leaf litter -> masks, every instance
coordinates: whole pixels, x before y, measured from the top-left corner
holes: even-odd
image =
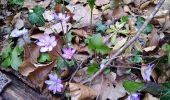
[[[138,39],[125,50],[124,52],[108,65],[104,72],[97,76],[97,78],[89,83],[83,84],[82,82],[92,76],[103,68],[103,63],[110,59],[114,53],[118,51],[132,38],[145,22],[147,16],[149,16],[153,9],[158,3],[158,0],[8,0],[10,1],[1,0],[0,5],[0,27],[1,34],[7,41],[1,44],[3,48],[1,51],[1,66],[7,70],[11,69],[20,74],[31,82],[43,95],[55,97],[62,99],[81,100],[129,100],[166,100],[169,96],[169,79],[170,49],[169,34],[168,36],[170,26],[169,9],[170,1],[166,0],[156,15],[146,27]],[[62,84],[61,91],[56,90],[58,86]],[[46,84],[47,79],[53,80],[50,83]],[[159,89],[155,92],[154,88]],[[57,76],[52,76],[52,74],[56,74]]]

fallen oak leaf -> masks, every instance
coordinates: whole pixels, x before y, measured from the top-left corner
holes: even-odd
[[[81,84],[75,83],[66,83],[69,85],[69,89],[71,97],[71,100],[93,100],[96,96],[97,98],[97,95],[96,91],[95,91],[87,86]]]

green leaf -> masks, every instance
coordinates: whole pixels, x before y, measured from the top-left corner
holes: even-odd
[[[134,93],[138,91],[138,90],[142,90],[144,87],[144,83],[135,82],[126,80],[126,81],[123,82],[123,85],[126,90],[131,93]]]
[[[59,4],[63,1],[61,0],[55,0],[56,3]]]
[[[140,17],[138,17],[136,24],[138,29],[140,29],[143,24],[144,24],[145,20],[144,18]],[[145,27],[144,33],[148,34],[149,33],[153,30],[154,27],[153,24],[149,23],[146,28]]]
[[[24,4],[24,0],[11,0],[9,1],[11,5],[12,4],[23,6],[22,5]]]
[[[120,18],[120,22],[123,23],[127,23],[129,20],[129,16],[123,16]]]
[[[102,46],[103,44],[103,42],[101,34],[94,34],[91,38],[89,42],[89,47],[92,48],[97,48]]]
[[[49,62],[51,61],[51,59],[49,53],[44,53],[42,54],[41,54],[38,60],[38,62],[43,63],[47,62],[45,61]]]
[[[44,13],[45,9],[43,7],[37,6],[34,8],[33,7],[33,12],[30,12],[28,17],[29,21],[32,25],[42,26],[45,25],[45,20],[42,14]]]
[[[169,100],[170,98],[170,89],[166,89],[168,90],[164,90],[162,93],[162,97],[161,95],[160,100]]]
[[[146,28],[145,27],[144,33],[149,33],[153,30],[154,26],[153,24],[149,23]]]
[[[132,57],[131,56],[130,61],[132,63],[141,63],[142,62],[142,58],[138,55],[136,55]]]
[[[74,66],[75,63],[74,60],[70,60],[72,61],[67,61],[67,62],[69,66],[69,67]]]
[[[93,10],[95,5],[95,1],[97,0],[87,0],[87,1],[89,5],[91,10]]]
[[[90,39],[89,37],[88,44],[88,48],[93,51],[94,50],[96,50],[97,53],[106,54],[110,52],[110,48],[104,44],[102,38],[101,34],[94,34]]]
[[[4,61],[3,61],[1,65],[6,68],[10,66],[11,64],[11,57],[6,58]]]
[[[91,75],[98,71],[99,70],[98,65],[95,61],[93,64],[92,62],[92,65],[88,67],[87,71],[89,75]]]
[[[66,66],[65,62],[62,57],[59,57],[57,60],[57,68],[61,68],[60,69],[67,67]]]
[[[68,32],[66,35],[67,39],[67,42],[71,42],[74,36],[73,37],[72,32]]]
[[[96,24],[96,31],[104,33],[106,31],[107,27],[106,25],[102,24],[101,20],[100,22],[99,20]]]
[[[22,63],[22,61],[21,57],[19,57],[19,54],[20,56],[23,51],[24,50],[23,47],[16,46],[12,52],[11,57],[11,66],[13,69],[18,70],[18,69]]]
[[[96,52],[99,53],[104,54],[108,54],[111,50],[109,47],[103,44],[103,45],[98,48],[96,48]]]
[[[11,53],[12,51],[11,45],[8,45],[7,47],[3,52],[1,56],[3,60],[4,59],[6,58],[10,55],[10,51]]]
[[[106,68],[104,71],[105,76],[106,75],[110,73],[111,71],[111,69],[110,68]]]
[[[169,89],[170,89],[170,81],[166,81],[168,82],[162,83],[163,86]]]
[[[170,52],[168,52],[168,63],[170,66]]]

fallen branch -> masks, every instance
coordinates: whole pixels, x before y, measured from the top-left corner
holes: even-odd
[[[127,48],[131,45],[132,45],[135,40],[137,40],[140,35],[146,27],[148,24],[152,19],[158,11],[163,3],[164,3],[165,0],[160,0],[159,2],[154,9],[150,15],[149,17],[148,15],[148,17],[142,26],[138,31],[136,35],[132,38],[121,48],[109,59],[108,60],[107,62],[103,64],[105,66],[103,67],[91,77],[86,80],[83,81],[82,84],[89,82],[96,78],[100,73],[102,73],[105,68],[107,68],[108,65],[120,54]]]

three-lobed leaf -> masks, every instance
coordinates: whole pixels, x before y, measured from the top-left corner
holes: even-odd
[[[138,90],[142,90],[144,87],[144,83],[136,82],[127,80],[123,82],[123,86],[128,92],[133,93],[137,92]]]
[[[98,71],[99,70],[98,66],[100,66],[95,62],[93,63],[88,67],[87,71],[89,75],[91,75]]]
[[[88,48],[91,50],[95,50],[97,53],[106,54],[110,52],[110,48],[106,45],[104,44],[102,38],[101,34],[95,34],[90,38],[88,40]]]
[[[37,6],[34,8],[33,7],[33,11],[29,13],[29,18],[28,16],[29,22],[33,25],[41,26],[45,25],[45,20],[42,14],[44,13],[45,9],[43,7]]]

